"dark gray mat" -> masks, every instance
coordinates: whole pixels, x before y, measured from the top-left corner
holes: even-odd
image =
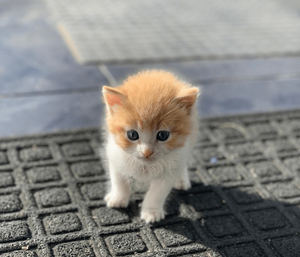
[[[192,0],[188,1],[170,0],[164,1],[154,0],[150,1],[132,0],[123,1],[95,0],[46,0],[49,6],[55,15],[62,33],[72,51],[79,61],[85,63],[104,63],[153,61],[204,58],[220,58],[224,57],[290,55],[300,54],[300,20],[298,11],[300,7],[289,4],[291,0],[286,1],[282,0],[275,1],[271,0],[232,1],[206,1]]]
[[[0,144],[0,257],[57,257],[140,256],[201,256],[252,257],[273,256],[295,257],[300,256],[300,145],[300,111],[286,112],[202,120],[201,136],[189,168],[194,187],[188,192],[173,191],[167,203],[167,218],[162,222],[151,225],[144,224],[139,218],[139,205],[143,196],[135,194],[127,210],[107,209],[104,203],[106,177],[97,153],[101,140],[96,129],[12,139],[1,139]]]

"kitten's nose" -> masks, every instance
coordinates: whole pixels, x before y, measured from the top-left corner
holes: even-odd
[[[149,149],[146,149],[143,153],[144,157],[148,159],[153,153],[154,152]]]

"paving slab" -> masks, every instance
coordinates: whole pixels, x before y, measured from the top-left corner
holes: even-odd
[[[84,128],[94,126],[99,126],[102,119],[103,111],[103,107],[101,104],[101,96],[99,88],[90,91],[61,94],[45,95],[34,95],[23,97],[2,98],[0,102],[1,110],[0,122],[2,125],[0,129],[0,137],[9,136],[51,132],[69,129]]]
[[[142,70],[149,69],[161,69],[171,71],[188,81],[204,84],[210,84],[222,82],[238,82],[256,80],[267,80],[290,79],[300,78],[300,57],[285,57],[275,58],[235,59],[211,60],[189,61],[170,62],[139,64],[121,64],[107,65],[106,67],[108,71],[113,79],[115,84],[118,84],[128,76]],[[103,70],[103,66],[99,66],[99,70]]]
[[[2,0],[0,8],[0,36],[1,40],[0,45],[0,96],[3,97],[28,94],[33,93],[44,93],[56,91],[61,92],[72,91],[80,89],[87,89],[96,88],[100,85],[108,83],[104,75],[95,67],[79,65],[73,58],[63,41],[56,30],[49,21],[49,15],[43,2],[35,0]]]
[[[0,104],[1,113],[0,122],[2,125],[0,129],[0,136],[9,136],[22,135],[36,133],[43,133],[76,128],[83,128],[97,126],[102,123],[104,108],[101,98],[100,87],[87,91],[58,93],[41,95],[31,95],[16,97],[6,97],[1,99]],[[267,111],[276,111],[300,108],[300,95],[299,91],[300,79],[283,79],[281,80],[269,81],[259,80],[223,82],[218,82],[202,84],[194,83],[198,86],[201,86],[202,94],[199,100],[198,109],[201,117],[229,115]]]
[[[175,0],[162,1],[156,0],[150,1],[130,0],[125,2],[121,0],[116,1],[102,0],[46,0],[55,17],[61,32],[77,60],[82,63],[120,63],[152,61],[198,59],[250,56],[262,56],[299,55],[300,49],[300,21],[298,9],[284,1],[260,0],[242,1],[226,1],[226,4],[221,1],[203,1],[193,0],[184,2]]]
[[[201,95],[199,101],[199,112],[202,117],[243,113],[250,113],[268,111],[275,111],[299,108],[299,96],[300,75],[299,71],[300,63],[300,58],[268,58],[270,59],[258,58],[260,59],[220,60],[216,60],[181,62],[136,65],[132,64],[122,65],[108,65],[107,68],[111,76],[111,84],[120,85],[125,78],[139,71],[147,69],[163,69],[174,73],[187,82],[197,86],[201,87]]]
[[[300,93],[299,91],[300,79],[259,80],[255,80],[233,81],[196,84],[195,85],[201,86],[202,92],[199,103],[199,109],[201,116],[208,117],[210,116],[248,113],[294,109],[300,107],[299,102]]]
[[[86,256],[90,257],[111,256],[175,256],[228,257],[243,256],[272,257],[276,256],[295,257],[299,256],[300,208],[300,189],[299,185],[300,173],[300,110],[285,112],[203,119],[200,123],[201,127],[199,139],[189,166],[192,188],[188,191],[179,191],[173,190],[166,203],[167,218],[155,224],[145,224],[139,217],[141,194],[134,194],[128,208],[124,209],[107,209],[103,199],[107,183],[107,179],[102,156],[98,154],[103,142],[98,129],[89,129],[15,138],[1,138],[0,146],[0,257],[31,257]]]

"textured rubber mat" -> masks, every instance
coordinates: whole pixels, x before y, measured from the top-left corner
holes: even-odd
[[[57,19],[61,32],[74,54],[80,62],[87,63],[95,62],[100,63],[131,62],[186,59],[246,56],[268,56],[300,53],[300,18],[297,11],[283,0],[273,1],[274,0],[228,1],[219,1],[191,0],[187,1],[173,0],[162,1],[158,0],[147,1],[143,0],[112,1],[106,0],[46,0]]]
[[[287,112],[203,120],[201,124],[201,136],[189,167],[193,185],[192,189],[187,192],[173,190],[167,202],[167,217],[164,221],[150,225],[144,224],[139,217],[139,204],[142,198],[142,193],[135,194],[128,209],[106,209],[103,199],[105,192],[106,177],[98,152],[101,140],[96,129],[12,139],[2,139],[0,143],[0,257],[76,257],[125,256],[149,256],[254,257],[273,256],[295,257],[300,256],[300,119],[300,111]]]

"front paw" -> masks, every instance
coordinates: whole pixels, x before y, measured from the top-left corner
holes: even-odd
[[[175,189],[180,190],[187,190],[191,188],[191,183],[189,179],[181,179],[177,181],[174,187]]]
[[[120,195],[111,192],[107,194],[104,199],[106,202],[107,207],[112,208],[126,208],[128,206],[129,202],[129,198],[126,198]]]
[[[145,221],[146,223],[150,223],[157,222],[165,218],[165,214],[163,209],[145,209],[141,211],[141,219]]]

